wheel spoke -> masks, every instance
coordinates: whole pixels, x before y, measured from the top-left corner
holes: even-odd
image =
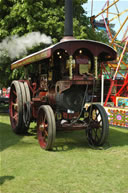
[[[16,121],[17,121],[18,117],[18,116],[17,112],[12,118]]]
[[[95,137],[95,141],[98,141],[99,139],[97,133],[96,133]]]
[[[44,133],[44,137],[48,137],[48,132],[45,128]]]
[[[100,112],[96,113],[96,119],[94,120],[97,120],[99,115],[100,115]]]
[[[15,119],[19,116],[18,115],[17,113],[11,118]]]
[[[97,128],[93,129],[94,136],[94,140],[96,140],[97,142],[98,137],[97,133],[97,129],[95,129]]]
[[[16,103],[15,102],[11,102],[11,104],[13,107]]]
[[[16,112],[18,111],[18,104],[17,103],[13,103],[13,107]]]
[[[15,96],[17,96],[17,94],[15,90],[12,91]]]
[[[102,123],[102,119],[99,121],[97,122]]]

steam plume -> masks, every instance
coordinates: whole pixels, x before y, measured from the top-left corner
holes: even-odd
[[[47,44],[51,44],[51,37],[49,36],[44,35],[46,34],[42,34],[39,32],[33,32],[23,36],[19,37],[18,35],[10,36],[3,40],[0,44],[0,57],[2,57],[6,54],[12,59],[18,58],[26,54],[27,54],[27,50],[31,48],[40,44],[41,43]]]

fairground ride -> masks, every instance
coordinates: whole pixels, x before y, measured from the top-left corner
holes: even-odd
[[[125,102],[119,105],[128,106],[128,8],[124,10],[121,10],[121,8],[118,3],[122,1],[118,0],[112,0],[114,1],[107,0],[104,5],[100,13],[96,15],[97,16],[93,15],[93,7],[94,3],[93,0],[92,0],[91,7],[91,23],[94,29],[100,30],[104,30],[107,34],[109,39],[109,44],[117,51],[118,55],[117,60],[113,62],[102,63],[100,76],[104,77],[105,79],[109,79],[109,87],[108,92],[105,98],[104,106],[108,106],[108,101],[112,101],[114,105],[114,107],[118,106],[118,97],[122,97],[126,98]],[[115,23],[116,27],[116,32],[114,33],[113,34],[112,27],[113,23]]]

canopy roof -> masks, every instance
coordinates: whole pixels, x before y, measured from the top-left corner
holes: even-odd
[[[69,55],[73,55],[74,52],[78,49],[84,48],[89,50],[92,54],[93,55],[98,57],[102,55],[102,60],[105,61],[111,61],[116,59],[117,55],[116,51],[111,47],[106,44],[99,42],[91,40],[78,40],[74,39],[72,40],[68,40],[62,41],[47,48],[40,51],[36,52],[21,59],[11,64],[11,69],[13,69],[30,64],[41,60],[49,58],[53,55],[54,51],[59,50],[57,49],[62,49],[66,50]],[[104,59],[103,57],[104,55]]]

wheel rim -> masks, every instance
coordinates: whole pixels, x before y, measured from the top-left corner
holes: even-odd
[[[39,120],[38,131],[38,136],[39,142],[41,147],[45,149],[47,144],[48,138],[48,124],[46,115],[43,111],[39,113],[43,116],[40,116]]]
[[[88,139],[89,143],[92,145],[103,145],[105,142],[108,136],[108,128],[109,130],[108,122],[108,118],[105,111],[102,106],[98,105],[93,105],[90,110],[89,115],[90,113],[89,118],[89,127],[88,127],[86,132]]]
[[[42,105],[39,109],[38,113],[37,126],[37,130],[38,140],[41,147],[42,148],[47,150],[51,150],[53,146],[55,139],[56,133],[56,129],[55,118],[52,108],[48,105]]]

